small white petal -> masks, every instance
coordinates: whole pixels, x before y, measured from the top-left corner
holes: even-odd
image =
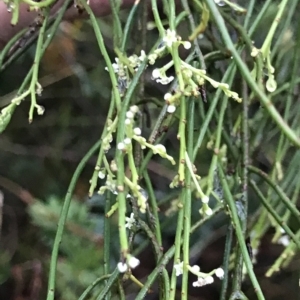
[[[133,129],[134,134],[140,136],[141,134],[141,129],[138,127],[137,127]]]
[[[206,284],[210,284],[214,282],[214,278],[212,276],[208,276],[204,278],[204,280]]]
[[[161,74],[159,69],[155,69],[152,71],[152,75],[153,79],[156,79],[161,77]]]
[[[195,265],[191,267],[193,273],[194,272],[196,273],[200,271],[200,267],[197,265]]]
[[[157,84],[158,83],[162,83],[160,84],[166,85],[173,81],[174,80],[174,76],[169,76],[171,77],[164,77],[156,79]]]
[[[131,266],[129,267],[133,269],[137,267],[140,263],[139,259],[135,258],[136,257],[131,256],[128,261],[128,265]]]
[[[119,272],[122,273],[126,272],[128,268],[126,263],[119,262],[117,265]]]
[[[130,125],[131,123],[131,119],[127,119],[129,118],[125,119],[125,125]]]
[[[175,270],[176,276],[181,276],[179,275],[183,274],[183,262],[178,263],[180,264],[174,264],[174,268]]]

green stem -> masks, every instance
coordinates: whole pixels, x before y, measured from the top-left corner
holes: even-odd
[[[109,279],[104,287],[97,297],[96,300],[103,300],[105,297],[109,292],[112,288],[113,284],[115,283],[119,276],[119,272],[117,267],[111,275]]]
[[[79,300],[85,300],[90,292],[99,284],[103,281],[109,278],[110,278],[111,275],[109,274],[105,274],[107,275],[104,275],[98,278],[90,285],[86,288],[86,289],[78,299]]]
[[[100,145],[102,141],[98,140],[86,154],[80,162],[77,167],[73,175],[65,197],[60,216],[59,220],[56,234],[53,246],[50,264],[50,268],[48,286],[47,300],[54,300],[55,292],[55,287],[56,271],[58,255],[59,250],[59,246],[61,242],[67,217],[75,186],[82,171],[88,161]]]
[[[296,218],[300,225],[300,213],[296,206],[295,206],[289,198],[279,186],[269,178],[270,177],[261,170],[253,166],[248,166],[249,171],[258,175],[273,188],[273,189],[278,195],[287,208],[289,209]]]
[[[229,207],[233,226],[234,226],[239,245],[241,250],[246,268],[251,281],[255,291],[259,300],[265,299],[259,284],[255,275],[250,257],[245,243],[245,239],[237,212],[235,201],[230,191],[224,172],[221,166],[218,166],[220,177],[221,182],[223,187],[225,199]]]
[[[266,209],[272,216],[275,219],[279,226],[281,226],[290,237],[295,243],[300,250],[300,243],[298,239],[288,226],[286,224],[284,221],[277,213],[269,203],[257,186],[255,182],[252,180],[250,181],[251,187],[252,187],[262,203]]]
[[[191,200],[192,202],[191,181],[192,183],[191,176],[191,171],[186,167],[185,180],[185,186],[186,194],[185,192],[184,211],[183,238],[183,270],[184,270],[182,278],[182,283],[181,296],[181,300],[188,299],[188,267],[190,263],[189,261],[190,241],[191,217],[192,209],[192,205]],[[192,155],[193,143],[194,124],[195,106],[195,100],[190,98],[189,101],[188,124],[187,133],[188,133],[187,146],[187,152],[184,154],[189,157]]]
[[[92,24],[98,44],[101,54],[102,54],[108,69],[109,74],[112,85],[113,95],[114,93],[114,99],[116,103],[117,110],[120,111],[121,107],[121,103],[120,94],[118,90],[118,84],[117,80],[116,75],[112,66],[112,64],[105,46],[100,27],[94,14],[89,5],[84,0],[80,0],[84,8],[88,14]]]

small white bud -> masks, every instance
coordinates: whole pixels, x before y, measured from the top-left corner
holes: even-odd
[[[129,118],[125,119],[125,125],[130,125],[131,123],[131,119],[127,119]]]
[[[205,196],[201,198],[202,202],[207,204],[209,201],[209,197],[205,195]]]
[[[125,273],[126,272],[128,268],[126,263],[119,262],[117,265],[118,269],[120,273]]]
[[[212,276],[208,276],[205,278],[204,279],[206,283],[206,284],[210,284],[214,282],[214,278]]]
[[[129,267],[133,269],[137,267],[140,263],[139,259],[136,258],[132,256],[131,255],[128,261],[128,263]]]
[[[121,150],[125,149],[125,144],[121,142],[122,143],[118,143],[117,147],[120,151]]]
[[[215,270],[215,274],[218,278],[223,279],[224,277],[224,270],[221,268],[219,268]]]
[[[166,93],[164,96],[164,100],[167,101],[172,97],[172,94],[170,93]]]
[[[170,113],[174,113],[176,110],[176,106],[172,105],[169,105],[167,108],[167,112]]]
[[[136,105],[134,105],[130,107],[130,111],[133,113],[137,113],[139,110],[138,106]]]
[[[134,134],[138,136],[142,135],[141,134],[141,129],[138,127],[137,127],[133,129]]]
[[[124,142],[126,145],[130,145],[131,143],[131,139],[130,138],[126,138],[125,137]]]
[[[126,112],[126,117],[129,119],[133,119],[134,118],[134,114],[131,110]]]
[[[212,215],[213,212],[211,208],[209,207],[208,206],[205,210],[205,214],[209,216]]]
[[[99,171],[98,176],[100,179],[104,179],[106,176],[105,172],[101,171]]]
[[[183,42],[183,44],[184,48],[188,50],[189,49],[191,48],[191,43],[188,41],[187,41]]]
[[[200,271],[200,267],[197,265],[195,265],[191,267],[191,271],[196,273]]]

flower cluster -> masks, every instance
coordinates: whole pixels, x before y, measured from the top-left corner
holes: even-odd
[[[130,217],[126,217],[126,221],[125,228],[128,228],[129,230],[134,226],[135,222],[134,213],[132,213],[131,212]]]
[[[115,179],[109,174],[107,175],[107,179],[104,186],[101,186],[98,193],[100,194],[104,194],[107,190],[111,191],[112,193],[116,195],[118,194],[117,187],[117,183]],[[98,177],[102,179],[106,178],[105,177],[105,174],[103,170],[100,170],[98,174]],[[104,178],[103,176],[104,173]]]
[[[107,130],[106,134],[103,138],[102,141],[102,145],[105,152],[107,152],[111,147],[111,145],[110,145],[113,140],[113,133],[116,131],[118,118],[116,117],[114,121],[113,121],[109,119],[107,122]]]
[[[167,29],[163,38],[161,42],[157,48],[153,53],[148,56],[149,62],[149,64],[154,65],[156,60],[160,57],[161,57],[167,48],[171,48],[174,44],[178,47],[181,43],[185,49],[190,49],[192,44],[188,41],[181,41],[181,37],[177,35],[177,33],[173,30]]]
[[[223,279],[224,277],[224,271],[222,268],[218,268],[208,273],[206,273],[200,272],[200,267],[197,265],[192,266],[188,265],[187,268],[191,273],[197,276],[197,281],[193,282],[193,286],[196,287],[200,287],[206,285],[211,284],[214,282],[214,278],[211,276],[215,274],[219,279]],[[183,261],[179,263],[174,265],[175,272],[176,276],[179,276],[183,274]]]
[[[124,95],[125,91],[127,88],[130,81],[130,77],[129,74],[128,69],[132,69],[136,72],[140,66],[143,61],[147,58],[146,54],[144,50],[141,50],[141,53],[139,57],[135,54],[127,58],[124,58],[124,60],[120,60],[119,58],[115,58],[115,63],[111,64],[114,71],[118,76],[118,88],[121,95]],[[104,67],[106,68],[104,69],[108,71],[108,67]]]
[[[184,89],[181,85],[181,90],[176,91],[173,96],[168,92],[164,97],[168,104],[168,113],[174,113],[179,99],[182,95],[187,96],[192,96],[196,97],[200,95],[199,88],[201,86],[207,81],[211,83],[216,88],[222,89],[225,94],[240,103],[242,100],[237,93],[230,90],[228,84],[218,82],[207,76],[205,70],[198,69],[179,59],[180,65],[180,75],[184,83]],[[149,64],[154,64],[157,58],[161,57],[168,49],[171,54],[173,45],[179,46],[181,43],[186,49],[190,49],[191,43],[187,41],[181,41],[181,37],[177,35],[175,31],[168,29],[165,34],[160,45],[153,53],[148,56]],[[166,73],[174,64],[174,60],[172,60],[160,68],[155,68],[152,72],[152,79],[159,83],[166,85],[174,80],[174,76],[167,76]]]

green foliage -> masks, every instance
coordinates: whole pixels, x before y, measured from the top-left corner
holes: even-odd
[[[61,256],[57,268],[58,272],[57,279],[58,284],[57,289],[59,293],[68,299],[77,299],[78,295],[88,285],[103,273],[103,252],[100,246],[102,241],[95,231],[97,225],[101,227],[102,220],[89,212],[86,204],[73,199],[70,206],[66,226],[67,230],[63,238],[60,246]],[[29,210],[33,223],[41,229],[41,240],[51,248],[54,240],[61,208],[61,199],[51,196],[45,203],[38,201],[31,205]]]

